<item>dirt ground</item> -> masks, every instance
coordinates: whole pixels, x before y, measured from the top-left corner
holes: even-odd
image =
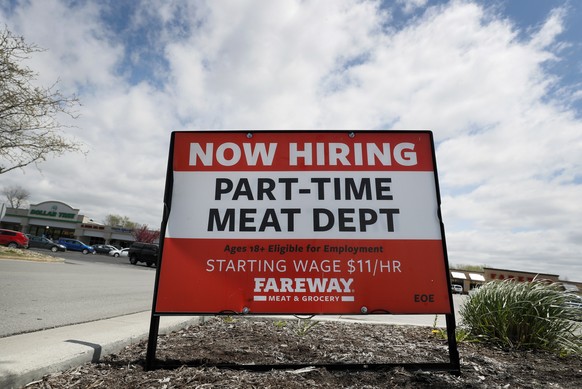
[[[107,356],[99,363],[89,363],[67,371],[46,376],[41,380],[27,385],[27,389],[46,388],[274,388],[282,389],[291,388],[582,388],[582,356],[563,357],[543,352],[507,351],[477,343],[459,342],[461,376],[441,371],[410,371],[399,367],[386,369],[348,370],[321,367],[326,364],[430,363],[449,362],[447,342],[433,328],[293,319],[283,320],[247,317],[243,318],[217,317],[183,330],[159,337],[157,349],[157,370],[145,371],[146,342],[128,346],[119,353]],[[217,364],[258,365],[315,365],[320,367],[302,367],[296,366],[254,372],[249,368],[219,368],[211,366]],[[203,364],[197,368],[186,365]]]

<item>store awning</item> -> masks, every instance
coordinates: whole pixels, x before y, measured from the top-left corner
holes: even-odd
[[[467,279],[465,275],[465,273],[459,272],[457,272],[451,271],[451,275],[453,278],[460,279]]]
[[[470,273],[469,274],[469,278],[474,281],[478,281],[485,282],[485,280],[484,276],[480,274]]]

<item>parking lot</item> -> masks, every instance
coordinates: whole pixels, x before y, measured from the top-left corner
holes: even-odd
[[[155,268],[149,268],[143,264],[131,265],[127,258],[114,258],[103,255],[84,255],[77,252],[53,253],[49,250],[39,251],[47,255],[62,257],[65,262],[47,262],[16,260],[0,260],[0,283],[2,290],[0,297],[3,319],[0,323],[0,337],[25,332],[34,331],[146,311],[151,308],[155,276]]]
[[[55,257],[59,257],[67,260],[82,261],[86,263],[102,263],[118,265],[123,266],[140,267],[147,268],[144,263],[140,263],[136,265],[130,265],[128,257],[119,257],[115,258],[111,256],[107,255],[99,254],[89,254],[85,255],[80,252],[70,251],[53,253],[52,251],[44,249],[31,248],[28,250]],[[156,268],[151,268],[154,270]]]

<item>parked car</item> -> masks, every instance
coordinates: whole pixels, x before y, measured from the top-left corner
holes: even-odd
[[[21,232],[10,230],[4,229],[0,229],[0,245],[4,245],[13,248],[28,248],[29,240],[27,236]]]
[[[34,236],[29,234],[27,234],[29,241],[29,248],[39,248],[51,250],[53,252],[61,251],[65,252],[66,248],[64,245],[57,243],[45,237]]]
[[[454,293],[458,294],[462,294],[463,292],[463,287],[460,285],[456,284],[452,284],[451,287],[451,291]]]
[[[116,258],[120,256],[121,254],[121,250],[113,246],[112,245],[113,249],[112,250],[108,252],[108,255],[112,256]]]
[[[112,251],[118,251],[115,247],[111,245],[102,244],[98,244],[92,246],[97,254],[108,254]]]
[[[78,251],[84,253],[82,254],[86,254],[90,253],[95,254],[95,249],[78,240],[69,238],[61,238],[56,242],[66,247],[67,250],[74,251]]]
[[[110,251],[109,254],[110,255],[114,257],[127,257],[128,255],[129,248],[125,248],[121,249],[117,249],[114,251]]]
[[[147,266],[151,266],[158,263],[159,250],[159,246],[155,244],[146,243],[140,242],[135,242],[130,246],[128,254],[130,263],[135,265],[139,262],[145,262]]]
[[[572,314],[572,319],[576,321],[582,321],[582,296],[576,294],[571,294],[567,295],[566,306],[570,311]]]

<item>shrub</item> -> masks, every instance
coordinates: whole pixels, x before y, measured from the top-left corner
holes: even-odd
[[[572,309],[566,306],[567,293],[560,290],[558,285],[554,285],[541,282],[518,282],[507,280],[487,283],[472,293],[460,310],[463,324],[472,336],[502,347],[521,349],[536,349],[556,351],[568,354],[579,354],[582,349],[582,342],[579,333],[579,325],[572,320]]]

